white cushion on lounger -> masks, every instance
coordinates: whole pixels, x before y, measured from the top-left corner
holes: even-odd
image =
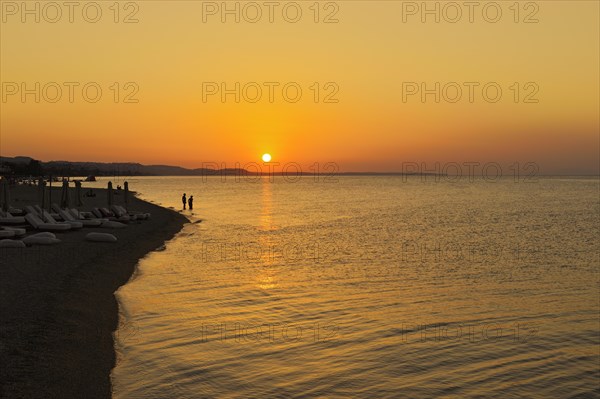
[[[119,217],[127,215],[127,213],[124,209],[120,208],[116,205],[112,205],[110,208],[110,211],[112,211],[116,217]]]
[[[98,220],[75,220],[75,218],[68,212],[64,210],[59,210],[59,214],[63,219],[64,220],[72,224],[76,223],[80,223],[84,226],[89,227],[96,227],[100,226],[102,222]]]
[[[66,212],[65,210],[61,210],[59,209],[58,213],[61,218],[65,221],[76,221],[74,217],[69,213],[71,212]]]
[[[65,210],[70,213],[73,218],[78,221],[85,220],[86,220],[86,216],[89,218],[96,219],[94,215],[90,212],[79,211],[74,208],[69,209]]]
[[[84,225],[80,222],[74,221],[69,221],[67,220],[63,222],[57,222],[54,218],[54,216],[50,214],[46,211],[42,211],[45,219],[48,223],[59,224],[64,223],[69,225],[74,229],[82,228],[83,226]]]
[[[140,217],[140,215],[136,214],[132,214],[128,213],[126,209],[121,206],[117,205],[113,205],[110,209],[118,218],[123,218],[126,220],[139,220],[143,218],[144,217]]]
[[[36,211],[38,215],[43,215],[45,211],[45,213],[48,213],[53,216],[52,217],[56,219],[59,217],[60,217],[58,213],[58,209],[60,209],[57,204],[52,204],[51,209],[52,207],[52,212],[46,211],[47,210],[42,210],[39,205],[34,205],[33,207]]]
[[[67,208],[67,213],[69,213],[76,221],[80,221],[84,226],[91,227],[105,227],[101,225],[103,222],[108,221],[108,219],[100,218],[95,218],[93,214],[89,212],[80,212],[74,208],[69,210]],[[86,218],[84,215],[88,216],[90,218]]]
[[[41,218],[46,219],[46,215],[50,215],[53,218],[57,218],[59,214],[50,213],[42,209],[37,205],[33,206],[27,206],[25,207],[26,213],[33,214]],[[57,221],[54,221],[54,222],[50,221],[50,223],[53,223]]]
[[[26,229],[22,228],[12,227],[5,227],[7,226],[3,227],[3,230],[13,231],[15,234],[15,236],[19,236],[27,234],[26,233]]]
[[[59,214],[60,214],[60,212],[61,208],[55,203],[54,202],[51,206],[51,210],[52,209],[54,213]]]
[[[72,209],[67,209],[68,212],[77,220],[81,219],[83,217],[81,213],[81,212],[74,208],[70,208]]]
[[[116,218],[116,221],[123,222],[121,223],[126,223],[133,220],[134,219],[127,215],[125,216],[123,216]]]
[[[0,230],[0,239],[11,238],[15,236],[15,232],[14,231],[4,230]]]
[[[134,213],[129,216],[135,216],[137,220],[145,220],[150,218],[151,214],[149,213],[143,213],[139,212],[141,213]]]
[[[79,222],[85,227],[101,227],[102,223],[102,221],[101,220],[91,219],[89,220],[80,220]]]
[[[25,248],[26,246],[24,242],[19,240],[3,239],[4,240],[0,240],[0,248]]]
[[[108,209],[104,207],[105,208],[100,208],[100,210],[105,216],[106,217],[112,217],[109,215],[115,215],[113,216],[116,220],[117,221],[126,223],[128,222],[132,219],[127,215],[120,216],[117,214],[108,210]]]
[[[44,223],[39,217],[34,214],[29,213],[25,216],[25,220],[27,220],[34,228],[43,230],[58,231],[63,231],[70,230],[71,226],[68,224],[58,224]]]
[[[22,241],[27,245],[51,245],[55,244],[60,243],[60,240],[55,238],[39,236],[28,236],[30,237],[25,237]]]
[[[89,241],[98,242],[117,242],[117,238],[114,235],[106,233],[101,233],[93,232],[87,234],[85,238]]]
[[[100,227],[102,223],[102,220],[95,219],[91,219],[87,220],[86,221],[85,219],[77,221],[83,224],[83,226],[88,227]]]
[[[26,213],[30,214],[34,214],[39,216],[40,215],[36,209],[33,209],[35,208],[31,206],[27,206],[25,207]]]
[[[137,220],[144,220],[149,218],[151,214],[147,213],[133,213],[129,214],[126,209],[122,206],[118,205],[114,205],[114,207],[118,210],[124,215],[128,215],[135,218]]]
[[[30,213],[34,213],[43,218],[45,218],[45,215],[51,215],[53,219],[54,218],[59,218],[59,217],[58,213],[51,213],[47,211],[42,209],[39,205],[34,205],[36,206],[30,207],[32,206],[26,207],[27,212]]]
[[[22,217],[17,217],[13,216],[9,213],[4,217],[0,218],[0,224],[12,225],[13,224],[21,224],[25,223],[25,219]]]

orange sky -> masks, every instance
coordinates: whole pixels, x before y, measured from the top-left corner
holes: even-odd
[[[0,53],[0,153],[4,156],[28,155],[43,160],[134,162],[200,167],[205,162],[225,163],[227,167],[259,160],[262,153],[269,151],[277,162],[307,164],[336,162],[342,171],[399,171],[403,162],[536,162],[543,173],[599,173],[599,4],[594,1],[520,2],[517,15],[512,2],[500,2],[501,18],[492,24],[496,9],[485,2],[473,10],[473,23],[469,22],[469,9],[461,8],[462,18],[452,24],[457,11],[440,2],[440,23],[434,21],[435,15],[421,15],[421,2],[360,1],[320,2],[317,24],[313,2],[297,2],[303,15],[293,24],[296,9],[289,2],[277,3],[271,24],[266,6],[261,7],[262,19],[252,24],[257,10],[240,1],[240,23],[234,22],[235,15],[221,15],[221,2],[167,1],[122,2],[117,16],[112,2],[99,2],[102,14],[94,24],[95,9],[83,3],[73,10],[71,24],[67,7],[58,11],[39,4],[39,22],[17,2],[1,2]],[[432,90],[440,82],[440,103],[429,93],[423,102],[419,93],[408,95],[407,90],[424,84]],[[211,95],[208,89],[233,88],[239,82],[239,104],[231,93],[222,101],[220,92]],[[299,102],[286,101],[282,88],[289,83],[288,94],[292,98],[296,86],[303,91]],[[95,86],[103,91],[96,103],[86,101],[82,87],[91,81],[88,100],[95,96]],[[476,82],[472,103],[465,82]],[[503,93],[497,103],[490,100],[498,86]],[[332,103],[324,103],[326,95],[338,90]],[[123,100],[137,88],[134,104]],[[485,100],[482,87],[493,81],[488,87],[489,100]],[[73,102],[69,98],[69,82],[73,82]],[[22,96],[23,84],[34,93]],[[454,104],[457,85],[463,94]],[[328,14],[338,23],[323,23]],[[263,96],[255,103],[257,85]],[[269,82],[275,88],[269,101]],[[123,23],[128,16],[138,22]],[[320,95],[315,103],[316,86]]]

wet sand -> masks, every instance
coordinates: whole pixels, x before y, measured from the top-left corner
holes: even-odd
[[[0,397],[13,398],[111,398],[110,373],[115,364],[113,333],[118,325],[118,305],[113,293],[129,280],[139,259],[160,247],[177,233],[187,221],[182,214],[130,197],[130,211],[151,212],[151,220],[130,223],[126,229],[87,228],[55,235],[63,242],[54,246],[37,246],[24,249],[0,249]],[[38,202],[37,187],[20,187],[11,188],[11,205],[18,208]],[[118,243],[94,243],[85,241],[84,235],[93,231],[112,233],[118,238]],[[96,198],[84,198],[85,204],[80,209],[89,210],[94,206],[105,206],[107,192],[95,188]],[[60,191],[58,187],[52,194],[53,202],[60,202]],[[122,204],[122,196],[115,195],[115,203]]]

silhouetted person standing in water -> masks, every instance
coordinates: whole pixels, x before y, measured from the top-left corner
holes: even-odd
[[[186,196],[186,193],[184,193],[182,197],[183,208],[185,211],[187,202]]]
[[[190,196],[189,201],[188,199],[189,210],[193,210],[193,196],[194,195]]]

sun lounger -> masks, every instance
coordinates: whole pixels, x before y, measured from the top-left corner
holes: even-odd
[[[114,205],[112,205],[110,209],[110,212],[118,218],[127,216],[131,220],[135,220],[138,219],[127,214],[127,213],[120,210]]]
[[[126,223],[134,219],[129,216],[130,215],[119,215],[111,211],[106,208],[100,208],[100,211],[105,215],[113,215],[111,216],[115,218],[115,220],[121,222]]]
[[[80,224],[85,227],[100,227],[103,221],[98,219],[88,219],[90,220],[82,219],[77,219],[71,215],[70,210],[66,209],[65,210],[61,209],[54,203],[51,208],[61,217],[63,221],[67,222],[73,225]]]
[[[6,213],[0,210],[0,225],[9,225],[24,224],[26,220],[22,217],[18,216],[14,216],[9,212]]]
[[[102,218],[98,218],[91,212],[80,211],[74,208],[69,209],[66,210],[72,215],[75,220],[86,220],[90,219],[97,220],[106,221],[109,219]]]
[[[66,231],[71,230],[71,225],[66,223],[47,223],[43,221],[40,217],[33,213],[28,213],[24,218],[31,226],[38,230],[55,231]]]
[[[118,217],[107,209],[105,208],[94,208],[93,207],[92,212],[96,217],[109,219],[111,221],[116,221],[124,223],[128,223],[131,219],[130,217],[126,216]]]
[[[62,223],[66,223],[70,225],[72,229],[78,229],[83,227],[83,223],[78,221],[70,221],[66,220],[62,222],[60,222],[56,221],[52,215],[46,211],[43,211],[43,216],[45,221],[49,223],[53,223],[55,224]]]
[[[58,214],[50,213],[46,211],[41,209],[42,208],[37,205],[33,205],[35,206],[26,206],[25,209],[26,213],[31,213],[36,215],[42,219],[45,219],[45,214],[49,214],[53,218],[58,218],[59,216]]]
[[[3,226],[5,227],[0,227],[0,231],[4,230],[7,231],[13,231],[16,237],[17,236],[21,236],[26,234],[26,229],[24,228],[11,227]]]
[[[94,214],[87,212],[79,212],[75,209],[71,209],[71,215],[77,220],[85,223],[86,220],[97,221],[101,221],[101,225],[98,227],[107,228],[124,228],[128,226],[123,223],[114,220],[110,220],[106,218],[94,218]],[[88,214],[91,218],[86,218],[81,215]]]
[[[59,213],[63,220],[68,222],[71,223],[81,223],[83,226],[88,227],[98,227],[102,225],[103,221],[104,220],[96,219],[88,219],[76,220],[76,219],[72,217],[71,213],[66,211],[67,210],[60,210]]]
[[[4,230],[0,230],[0,239],[3,239],[12,238],[15,236],[15,232],[14,231]]]
[[[151,217],[149,213],[133,212],[129,212],[123,207],[119,205],[114,205],[110,208],[112,212],[119,216],[128,216],[134,220],[145,220]]]
[[[103,214],[102,214],[98,208],[93,208],[91,212],[94,216],[95,217],[100,218],[104,218]]]

